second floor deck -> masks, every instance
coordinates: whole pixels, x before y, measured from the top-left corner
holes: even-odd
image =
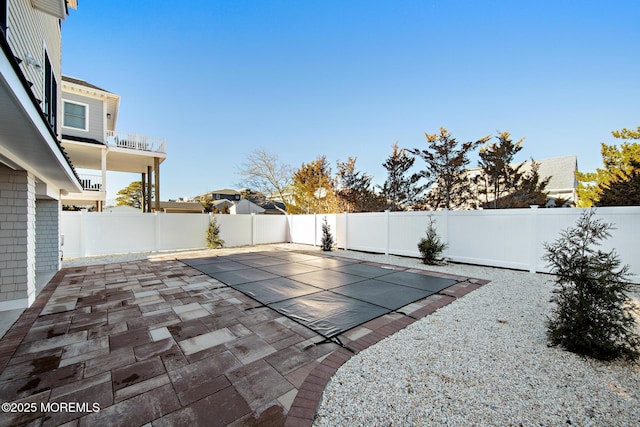
[[[113,147],[115,147],[136,150],[156,152],[157,153],[166,153],[166,140],[163,138],[158,138],[112,131],[107,131],[106,140],[106,145]]]

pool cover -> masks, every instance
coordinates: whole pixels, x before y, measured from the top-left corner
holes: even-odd
[[[438,292],[458,282],[458,280],[367,264],[358,261],[296,252],[275,250],[202,258],[181,260],[186,264],[220,281],[297,322],[311,329],[325,338],[330,339],[350,329]]]

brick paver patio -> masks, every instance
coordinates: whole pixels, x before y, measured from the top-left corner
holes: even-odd
[[[326,383],[335,371],[357,351],[364,349],[484,284],[485,280],[469,279],[401,309],[404,314],[394,313],[374,319],[339,336],[340,340],[350,351],[334,343],[311,345],[323,339],[316,333],[168,255],[150,260],[62,269],[0,341],[0,400],[5,403],[0,418],[0,425],[49,425],[90,426],[99,425],[208,426],[227,425],[310,426]]]

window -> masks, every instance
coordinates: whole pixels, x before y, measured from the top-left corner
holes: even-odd
[[[64,114],[64,118],[63,125],[66,127],[78,129],[83,130],[88,130],[87,119],[88,105],[76,103],[68,101],[63,101]]]
[[[51,128],[57,133],[57,83],[55,79],[54,71],[52,67],[48,56],[45,51],[45,81],[44,106],[44,113]]]

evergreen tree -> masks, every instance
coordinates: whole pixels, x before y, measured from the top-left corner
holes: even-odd
[[[604,168],[597,168],[595,172],[576,172],[576,177],[578,181],[578,187],[577,191],[579,200],[578,205],[582,207],[589,207],[598,205],[601,197],[605,189],[611,186],[617,187],[619,183],[629,180],[636,174],[640,172],[640,143],[632,142],[623,142],[620,147],[613,145],[601,144],[601,152]],[[637,130],[623,129],[619,131],[613,131],[612,134],[615,138],[628,141],[635,140],[640,140],[640,125]],[[640,204],[640,200],[636,199],[629,204]]]
[[[640,205],[640,162],[636,162],[632,160],[631,165],[634,169],[630,171],[620,171],[615,179],[608,183],[601,186],[602,191],[596,204],[598,206],[635,206]]]
[[[444,242],[442,242],[437,234],[435,227],[435,221],[431,215],[429,217],[429,224],[426,233],[426,237],[419,239],[418,248],[420,252],[423,263],[429,265],[437,265],[442,264],[443,260],[442,261],[441,253],[449,246]]]
[[[334,243],[333,237],[331,233],[329,223],[328,225],[327,217],[325,216],[322,223],[322,230],[321,247],[323,251],[331,251]]]
[[[224,244],[224,240],[220,239],[220,228],[217,223],[216,218],[212,216],[207,231],[206,239],[207,245],[210,249],[215,249],[222,248]]]
[[[417,202],[419,196],[424,190],[424,186],[417,185],[420,178],[420,174],[407,175],[409,170],[414,164],[415,158],[408,155],[404,149],[399,149],[398,144],[395,143],[391,154],[383,164],[388,173],[387,179],[381,188],[382,197],[386,199],[390,211],[401,211]]]
[[[514,143],[509,132],[499,132],[498,137],[498,143],[492,143],[480,148],[479,153],[480,160],[479,164],[486,178],[486,186],[482,189],[485,196],[485,206],[496,208],[498,207],[498,201],[502,195],[515,190],[520,182],[523,172],[521,171],[523,164],[512,166],[516,154],[522,150],[523,137],[518,142]],[[490,191],[493,196],[493,201],[489,203],[488,196]]]
[[[544,259],[548,261],[557,285],[552,301],[556,304],[552,316],[548,321],[547,332],[551,344],[560,345],[570,351],[603,360],[622,358],[634,359],[639,355],[640,338],[635,331],[635,320],[628,305],[629,277],[629,266],[620,266],[620,260],[615,251],[604,252],[597,248],[602,240],[610,237],[611,224],[595,219],[593,209],[583,213],[575,226],[562,232],[560,237],[552,244],[544,244],[546,252]]]
[[[337,162],[338,169],[337,174],[337,179],[338,187],[336,194],[340,200],[343,210],[347,212],[370,212],[379,210],[384,206],[379,196],[374,193],[371,183],[372,177],[355,169],[356,158],[350,157],[346,162]]]
[[[425,133],[429,149],[413,149],[409,151],[413,154],[422,158],[426,164],[426,168],[421,175],[427,179],[427,185],[430,189],[425,199],[426,205],[433,209],[445,208],[450,209],[459,208],[468,206],[470,200],[475,198],[470,189],[469,181],[466,174],[466,168],[469,163],[468,154],[474,149],[488,141],[490,137],[485,137],[473,142],[471,141],[460,144],[456,139],[451,137],[451,133],[441,126],[439,134],[431,134]]]

